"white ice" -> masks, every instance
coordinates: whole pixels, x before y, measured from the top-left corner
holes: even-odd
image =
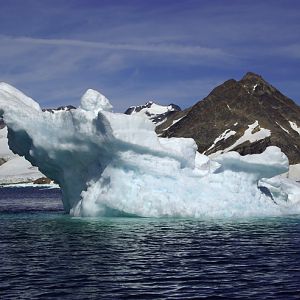
[[[0,158],[5,159],[3,160],[8,160],[14,155],[11,151],[8,146],[7,133],[7,127],[3,127],[5,128],[0,129]]]
[[[204,155],[197,153],[197,147],[193,139],[179,138],[162,139],[156,136],[153,123],[141,116],[111,113],[112,108],[108,100],[96,91],[89,90],[82,98],[79,109],[54,114],[43,112],[34,101],[7,84],[1,83],[0,88],[0,112],[9,128],[8,136],[12,150],[23,156],[33,164],[39,167],[40,171],[57,182],[62,189],[64,209],[74,216],[119,216],[130,215],[148,217],[233,217],[276,215],[299,212],[298,185],[290,180],[287,185],[285,179],[276,178],[275,182],[265,180],[288,171],[288,159],[277,147],[270,147],[262,154],[242,156],[234,152],[223,154],[213,160]],[[275,192],[278,184],[287,197]]]
[[[18,183],[31,182],[39,178],[44,177],[44,175],[39,172],[37,168],[32,166],[29,161],[25,160],[24,157],[21,157],[15,154],[9,149],[7,137],[7,127],[3,127],[5,128],[0,129],[0,158],[7,162],[0,165],[0,184],[7,184]]]

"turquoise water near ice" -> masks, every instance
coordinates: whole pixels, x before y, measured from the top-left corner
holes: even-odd
[[[300,299],[300,216],[269,218],[201,220],[191,219],[112,218],[80,219],[65,215],[62,209],[59,190],[28,188],[0,188],[0,299]]]

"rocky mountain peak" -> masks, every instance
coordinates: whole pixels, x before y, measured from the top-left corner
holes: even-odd
[[[181,111],[181,109],[178,105],[172,104],[172,103],[166,106],[158,104],[153,101],[147,101],[144,105],[134,106],[129,107],[125,112],[125,114],[132,115],[132,114],[136,114],[144,117],[150,120],[155,124],[159,124],[165,121],[173,114],[177,112]]]
[[[279,91],[270,84],[260,75],[256,74],[252,72],[247,72],[239,82],[249,95],[250,94],[256,96],[260,96],[264,94],[272,95],[273,94]]]
[[[66,105],[68,106],[61,106],[57,108],[54,109],[50,108],[42,109],[43,111],[47,111],[53,113],[65,111],[68,111],[76,109],[77,108],[71,105]]]
[[[264,80],[261,75],[259,75],[253,72],[248,72],[243,76],[242,80],[245,81],[247,80],[252,81],[258,81],[263,80],[264,82]]]
[[[161,137],[192,137],[197,143],[199,152],[206,154],[221,153],[233,150],[238,152],[243,155],[263,152],[267,146],[273,145],[279,146],[288,157],[291,164],[300,163],[300,107],[295,103],[270,84],[261,76],[251,72],[247,72],[240,81],[231,79],[218,86],[206,97],[181,114],[177,113],[173,115],[171,120],[162,124],[156,128]]]

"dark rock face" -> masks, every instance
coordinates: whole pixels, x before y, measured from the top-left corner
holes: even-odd
[[[130,115],[134,113],[134,112],[138,112],[145,108],[149,108],[151,107],[153,103],[152,101],[147,101],[145,105],[133,106],[129,107],[124,113],[125,114]]]
[[[50,111],[48,112],[54,113],[58,111],[69,111],[77,108],[71,105],[66,105],[68,106],[61,106],[55,109],[47,108],[49,109],[43,109],[43,111]]]
[[[275,145],[281,148],[283,152],[287,155],[291,164],[300,163],[300,134],[293,128],[292,123],[296,124],[296,129],[300,127],[300,107],[264,80],[261,76],[249,72],[239,81],[232,79],[215,88],[207,97],[197,103],[186,111],[180,113],[185,116],[172,126],[166,122],[157,128],[157,132],[164,137],[189,137],[194,138],[198,146],[199,152],[209,154],[231,147],[236,143],[234,148],[228,150],[237,151],[243,155],[263,152],[267,146]],[[252,131],[253,134],[267,128],[270,132],[270,135],[251,142],[247,140],[237,143],[236,142],[243,136],[249,125],[254,124],[257,120],[258,124]],[[234,134],[215,142],[217,138],[225,132],[225,130],[234,131]],[[172,119],[180,118],[178,112]]]

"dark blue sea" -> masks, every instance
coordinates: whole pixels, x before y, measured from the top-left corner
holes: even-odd
[[[73,218],[63,213],[60,191],[56,189],[42,189],[29,188],[0,188],[0,299],[300,299],[300,216],[251,219],[227,219],[220,220],[125,218],[107,218],[89,219]]]

